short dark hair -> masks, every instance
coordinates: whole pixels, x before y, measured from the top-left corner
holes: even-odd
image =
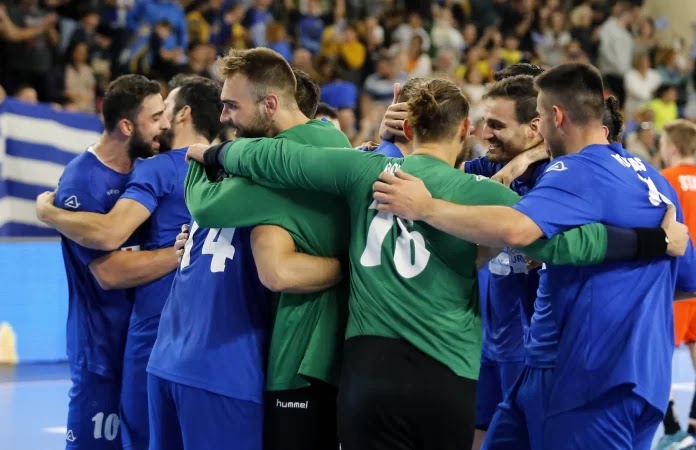
[[[328,117],[332,119],[337,119],[338,115],[337,110],[326,103],[320,102],[317,107],[316,111],[315,116],[324,116]]]
[[[130,74],[121,76],[109,84],[105,93],[102,105],[102,111],[106,132],[113,132],[120,120],[126,119],[134,123],[145,99],[150,96],[160,94],[160,85],[155,81],[149,79],[141,75]]]
[[[544,69],[536,65],[531,64],[527,63],[517,63],[509,66],[499,71],[494,74],[494,81],[500,81],[507,78],[519,75],[526,75],[534,77],[539,75],[544,72]]]
[[[537,109],[537,91],[534,85],[533,77],[526,75],[518,75],[505,78],[492,84],[482,98],[485,100],[488,99],[502,98],[512,100],[515,106],[515,112],[516,120],[520,123],[528,123],[539,116]]]
[[[620,105],[618,100],[615,96],[610,96],[605,99],[605,110],[603,116],[603,125],[607,127],[608,131],[607,139],[611,143],[621,142],[623,139],[623,132],[624,120],[620,110]]]
[[[319,85],[310,75],[303,71],[295,68],[292,69],[295,76],[297,84],[295,96],[300,111],[307,117],[311,119],[315,116],[320,99],[320,94],[321,90]]]
[[[583,63],[565,63],[548,70],[535,78],[535,84],[538,91],[543,94],[547,103],[557,105],[563,108],[571,120],[579,124],[585,125],[593,121],[601,121],[604,113],[604,88],[600,72],[593,66]]]
[[[179,88],[174,107],[174,115],[186,105],[190,106],[193,126],[196,131],[206,137],[209,141],[213,141],[219,134],[223,127],[219,119],[223,107],[220,97],[221,88],[218,83],[208,78],[197,76],[190,76],[179,79],[175,84],[170,82],[170,86],[175,85],[172,89]]]

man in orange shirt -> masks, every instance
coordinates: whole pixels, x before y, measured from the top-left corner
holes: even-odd
[[[660,155],[667,168],[661,172],[676,191],[683,211],[684,221],[688,228],[691,236],[696,235],[696,124],[682,119],[668,122],[664,125],[660,141]],[[675,346],[686,343],[690,351],[692,362],[696,370],[696,298],[673,303],[674,305]],[[670,399],[669,406],[663,422],[665,429],[665,435],[658,444],[657,449],[680,448],[693,448],[684,446],[688,443],[692,445],[696,445],[696,394],[692,402],[689,418],[688,434],[682,431],[673,410],[674,401]],[[683,446],[675,446],[676,442]]]

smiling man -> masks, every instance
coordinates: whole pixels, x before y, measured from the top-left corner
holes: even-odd
[[[120,248],[134,249],[140,242],[129,233],[111,247],[96,250],[74,235],[62,235],[61,239],[69,290],[69,302],[67,348],[72,384],[70,395],[66,441],[66,448],[121,449],[119,408],[124,364],[124,353],[133,304],[132,292],[128,288],[146,284],[163,276],[177,265],[173,248],[153,249],[149,251],[106,251]],[[56,192],[42,194],[37,201],[38,206],[44,204],[53,210],[71,216],[81,214],[68,211],[80,211],[103,214],[111,210],[130,180],[133,163],[138,157],[149,157],[159,149],[161,136],[170,126],[157,83],[139,75],[127,75],[117,79],[108,86],[103,105],[105,130],[99,142],[71,161],[66,167]],[[40,209],[36,213],[43,219]]]

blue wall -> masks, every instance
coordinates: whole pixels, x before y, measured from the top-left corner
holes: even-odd
[[[20,363],[65,360],[65,328],[67,316],[68,298],[67,285],[59,240],[43,242],[0,242],[0,322],[8,321],[16,334],[18,352]]]

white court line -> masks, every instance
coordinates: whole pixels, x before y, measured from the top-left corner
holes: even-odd
[[[67,427],[63,426],[58,426],[56,427],[47,427],[42,429],[43,432],[47,433],[56,434],[60,434],[65,435],[67,432]]]

